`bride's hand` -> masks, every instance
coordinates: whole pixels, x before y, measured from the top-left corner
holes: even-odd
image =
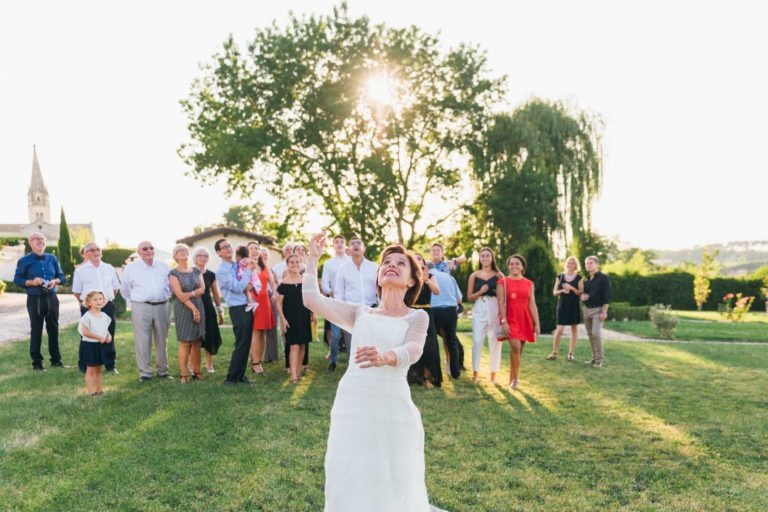
[[[319,258],[323,252],[325,247],[326,236],[325,232],[321,232],[311,237],[309,244],[309,256]]]
[[[384,366],[388,364],[387,359],[385,354],[379,353],[375,346],[363,346],[356,349],[355,361],[361,368],[378,367]]]

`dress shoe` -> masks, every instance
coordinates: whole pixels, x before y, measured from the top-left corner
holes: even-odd
[[[238,382],[239,384],[243,384],[250,385],[255,384],[255,381],[252,381],[244,377],[242,377]]]
[[[64,364],[63,362],[59,361],[60,362],[52,363],[50,365],[51,367],[64,368],[62,369],[70,368],[70,366]]]
[[[139,382],[146,382],[151,380],[153,378],[150,376],[141,376],[139,380],[141,381]]]
[[[223,385],[232,386],[237,385],[238,383],[237,381],[228,379],[226,379],[223,381]]]
[[[337,364],[333,362],[331,362],[328,367],[328,371],[331,372],[335,371],[337,367]]]
[[[158,375],[158,378],[169,380],[174,380],[174,377],[168,374],[163,374],[165,375]]]
[[[593,364],[594,369],[595,368],[601,368],[603,367],[603,363],[602,361],[598,361]]]
[[[33,365],[33,371],[35,371],[46,372],[47,370],[41,365]]]

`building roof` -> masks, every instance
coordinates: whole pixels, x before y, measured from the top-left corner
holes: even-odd
[[[255,240],[260,244],[270,246],[275,246],[277,240],[273,237],[260,234],[235,227],[217,227],[208,229],[196,234],[176,240],[176,243],[182,243],[191,245],[198,241],[206,238],[218,236],[222,238],[226,238],[233,235],[237,235]]]

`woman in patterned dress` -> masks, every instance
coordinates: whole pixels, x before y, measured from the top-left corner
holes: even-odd
[[[509,388],[513,390],[519,387],[519,372],[523,348],[525,343],[534,343],[540,334],[539,317],[534,295],[534,283],[523,276],[527,266],[525,258],[517,253],[508,258],[507,263],[509,275],[503,279],[505,289],[504,300],[505,304],[499,304],[500,311],[506,311],[506,318],[502,319],[502,334],[508,337],[510,348],[510,381]]]
[[[201,345],[205,335],[205,319],[202,298],[205,288],[202,274],[198,268],[189,266],[189,248],[184,244],[178,244],[172,251],[173,259],[177,262],[177,267],[170,271],[169,277],[170,287],[176,299],[174,303],[175,328],[177,338],[179,342],[178,357],[181,383],[185,385],[188,381],[188,364],[192,363],[193,379],[202,380],[201,365]]]

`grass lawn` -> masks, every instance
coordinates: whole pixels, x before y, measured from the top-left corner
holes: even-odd
[[[607,342],[605,368],[598,370],[563,359],[545,362],[550,346],[545,340],[525,350],[521,390],[512,394],[485,381],[475,387],[467,374],[435,391],[413,388],[413,397],[423,416],[426,433],[427,486],[433,504],[451,511],[679,511],[764,510],[768,499],[768,448],[764,440],[768,418],[768,346],[678,345]],[[256,386],[225,387],[221,384],[232,347],[231,330],[226,335],[214,378],[184,386],[175,381],[137,382],[129,325],[120,323],[117,338],[120,376],[105,375],[106,393],[101,399],[88,397],[77,369],[51,369],[45,375],[31,372],[26,342],[0,346],[0,494],[3,510],[258,511],[320,511],[323,504],[323,461],[331,403],[344,365],[333,375],[324,371],[323,346],[313,343],[310,360],[314,369],[297,388],[290,385],[279,362],[266,366],[267,374]],[[66,362],[74,365],[77,343],[74,327],[63,330],[62,347]],[[579,361],[589,357],[586,342],[577,346]],[[471,337],[462,333],[469,366]],[[172,362],[178,344],[169,342]]]
[[[685,312],[680,314],[680,320],[675,333],[675,339],[684,340],[750,341],[757,342],[768,342],[768,325],[762,318],[758,321],[753,321],[734,323],[718,319],[708,320],[708,315],[698,314],[699,318],[692,318],[691,314],[697,312]],[[649,338],[659,338],[658,332],[650,321],[607,321],[604,326],[609,329]]]

